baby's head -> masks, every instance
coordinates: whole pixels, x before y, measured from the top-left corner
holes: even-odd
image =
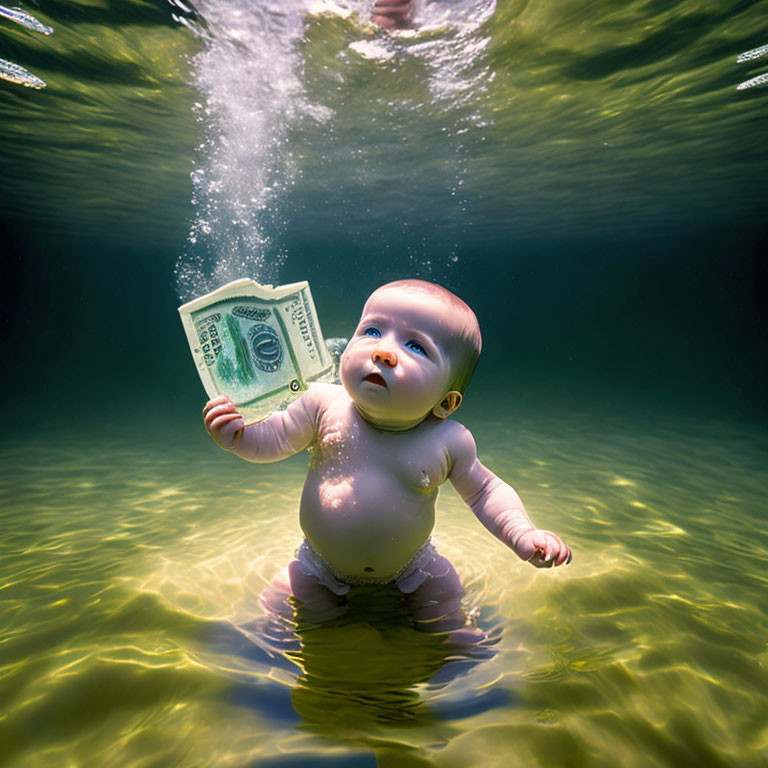
[[[478,322],[470,307],[451,292],[435,284],[419,280],[403,280],[384,285],[373,293],[365,304],[359,325],[341,360],[341,380],[360,412],[375,425],[392,429],[407,429],[419,423],[431,413],[440,418],[445,418],[458,409],[480,354],[481,338]]]
[[[450,357],[453,374],[450,388],[463,394],[471,379],[480,355],[482,344],[481,333],[475,313],[464,301],[450,291],[437,284],[417,279],[407,279],[386,284],[377,289],[369,298],[363,310],[363,318],[373,300],[383,300],[386,304],[390,291],[410,295],[424,311],[431,313],[430,323],[435,322],[439,324],[437,331],[437,340],[445,344]]]

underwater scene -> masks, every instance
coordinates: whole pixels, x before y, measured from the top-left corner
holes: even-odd
[[[768,766],[768,330],[764,293],[768,159],[768,2],[762,0],[668,1],[400,0],[33,0],[9,7],[0,3],[0,239],[6,299],[0,306],[4,347],[0,495],[0,763],[8,767],[467,768],[520,766],[755,768]],[[536,569],[487,531],[449,482],[439,492],[431,541],[462,582],[459,629],[440,623],[455,606],[436,598],[431,627],[419,626],[397,584],[353,584],[341,612],[320,616],[274,588],[304,539],[298,513],[310,456],[304,451],[276,463],[250,463],[216,447],[202,423],[205,395],[177,307],[241,277],[276,285],[307,280],[325,338],[351,338],[369,294],[387,282],[413,277],[442,285],[472,306],[483,334],[482,355],[454,419],[472,431],[481,462],[518,492],[534,524],[562,538],[573,561]]]

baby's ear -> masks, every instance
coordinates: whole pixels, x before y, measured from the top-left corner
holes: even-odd
[[[458,409],[462,402],[463,398],[462,394],[454,389],[444,395],[439,404],[434,407],[432,412],[437,418],[444,419],[448,417]]]

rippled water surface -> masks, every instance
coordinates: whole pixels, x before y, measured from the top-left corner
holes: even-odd
[[[355,229],[375,217],[414,224],[407,213],[428,194],[440,206],[421,235],[434,235],[463,215],[461,202],[472,205],[472,224],[485,239],[499,234],[536,236],[556,228],[567,234],[594,228],[668,227],[701,215],[737,215],[761,209],[766,163],[762,139],[766,110],[766,89],[735,90],[739,83],[765,70],[764,58],[737,63],[738,55],[766,44],[768,24],[764,0],[659,3],[647,0],[548,3],[514,0],[496,7],[485,0],[433,0],[424,12],[425,31],[414,37],[385,40],[370,27],[365,0],[281,3],[199,2],[197,14],[160,1],[65,0],[33,10],[56,34],[45,38],[6,22],[0,26],[1,55],[32,70],[49,84],[43,93],[4,84],[0,100],[7,204],[24,219],[52,218],[61,227],[81,226],[135,237],[134,216],[149,207],[154,234],[173,232],[186,213],[194,148],[201,142],[219,162],[230,152],[229,210],[212,212],[238,223],[238,203],[268,204],[285,193],[300,210],[302,222],[321,227],[329,215]],[[208,25],[208,44],[172,18],[172,12],[191,23]],[[268,265],[281,253],[278,232],[269,231]],[[269,222],[290,224],[297,212],[289,206]],[[245,171],[255,177],[252,188],[237,181]],[[209,191],[198,185],[198,197],[210,203]],[[250,137],[252,152],[236,148]]]

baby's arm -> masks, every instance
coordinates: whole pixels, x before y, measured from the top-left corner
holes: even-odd
[[[258,462],[271,462],[281,460],[301,451],[308,446],[316,434],[319,411],[323,400],[322,392],[313,387],[299,399],[290,404],[286,410],[274,413],[262,421],[245,426],[243,418],[230,398],[223,394],[209,401],[203,411],[204,421],[207,431],[219,446],[249,461]]]
[[[516,491],[481,464],[477,457],[475,441],[470,432],[456,423],[457,428],[451,437],[449,448],[452,464],[449,476],[453,485],[484,526],[499,539],[510,547],[521,558],[538,567],[557,566],[572,559],[571,551],[556,534],[536,528],[528,517],[522,502]]]

